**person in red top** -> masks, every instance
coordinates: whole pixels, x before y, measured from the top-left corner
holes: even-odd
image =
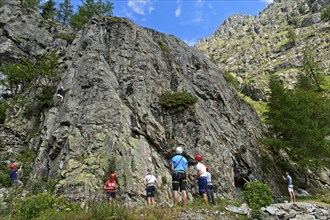
[[[116,194],[116,182],[115,178],[116,180],[116,174],[114,173],[112,173],[108,176],[111,178],[107,181],[106,182],[104,188],[104,190],[106,190],[109,203],[111,203],[114,198],[115,200]]]

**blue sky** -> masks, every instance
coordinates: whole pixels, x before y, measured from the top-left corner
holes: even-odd
[[[128,18],[134,21],[138,25],[146,27],[168,34],[174,35],[187,43],[188,45],[193,46],[199,39],[208,37],[213,34],[219,25],[221,25],[225,19],[234,14],[240,14],[257,15],[274,0],[189,0],[109,0],[113,3],[114,7],[113,15],[115,16]],[[71,0],[72,4],[77,5],[81,4],[81,0]],[[61,2],[64,0],[57,0],[57,2]]]

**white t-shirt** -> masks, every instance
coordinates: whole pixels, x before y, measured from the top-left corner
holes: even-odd
[[[200,163],[199,162],[196,166],[197,170],[200,170],[202,174],[201,173],[200,177],[206,177],[206,166],[204,164]]]
[[[212,181],[211,174],[208,172],[206,172],[207,181],[207,185],[212,185]]]
[[[145,178],[145,180],[148,186],[148,183],[150,185],[151,184],[155,184],[157,181],[156,177],[154,175],[148,174]]]

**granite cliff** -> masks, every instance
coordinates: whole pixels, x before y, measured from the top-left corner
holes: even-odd
[[[68,90],[61,106],[54,106],[42,111],[39,115],[26,116],[26,104],[34,102],[35,92],[27,89],[3,88],[4,100],[10,104],[6,114],[6,119],[0,128],[1,146],[1,154],[5,164],[20,163],[21,150],[26,147],[36,153],[36,157],[31,161],[27,184],[27,188],[37,181],[54,181],[54,192],[72,200],[83,201],[96,197],[101,193],[105,177],[111,168],[117,173],[119,185],[119,197],[128,203],[142,202],[145,191],[142,181],[148,168],[155,174],[159,181],[159,200],[165,203],[171,203],[171,177],[168,163],[177,146],[182,146],[189,161],[191,172],[195,172],[193,156],[198,153],[203,155],[204,163],[210,166],[214,182],[226,195],[234,195],[236,188],[241,187],[243,178],[250,170],[257,179],[266,180],[274,189],[278,190],[278,180],[276,176],[264,177],[261,153],[265,151],[259,141],[263,136],[264,129],[253,107],[244,101],[233,87],[224,79],[222,70],[201,52],[188,46],[176,37],[138,26],[128,19],[113,17],[95,17],[80,31],[76,33],[69,27],[42,18],[36,10],[21,7],[19,1],[7,0],[0,9],[0,64],[4,65],[9,62],[20,62],[24,57],[32,61],[39,55],[55,52],[60,58],[57,67],[62,76],[57,86],[63,86]],[[164,108],[160,103],[160,97],[167,92],[188,92],[198,99],[196,104],[181,111]],[[313,187],[324,189],[328,187],[329,179],[326,175],[320,178],[312,176]],[[128,83],[133,83],[134,91],[132,95],[125,94]],[[274,167],[268,163],[269,169],[275,172]],[[191,200],[194,189],[188,193]],[[72,41],[62,36],[72,36]]]
[[[163,34],[150,29],[139,27],[128,19],[112,17],[94,17],[83,30],[77,33],[72,44],[58,37],[62,30],[67,34],[73,34],[71,29],[44,19],[34,10],[21,8],[16,1],[6,1],[0,10],[1,30],[1,62],[10,61],[19,61],[23,56],[33,60],[40,53],[55,52],[60,55],[61,85],[68,89],[63,103],[58,107],[53,107],[43,112],[39,118],[26,119],[23,114],[24,107],[16,108],[13,104],[1,129],[3,147],[1,154],[9,155],[7,163],[12,162],[22,146],[26,145],[37,153],[30,176],[30,180],[56,180],[55,192],[71,199],[82,201],[98,194],[110,166],[116,170],[120,188],[120,195],[128,201],[141,201],[144,190],[141,180],[148,167],[155,173],[160,182],[159,192],[163,201],[169,202],[171,198],[171,177],[168,166],[169,160],[176,146],[182,146],[191,163],[195,153],[203,154],[204,161],[212,170],[215,184],[222,186],[223,191],[232,194],[235,190],[234,176],[252,169],[256,176],[260,177],[258,162],[258,140],[262,135],[262,127],[257,115],[251,106],[243,101],[232,87],[226,83],[219,68],[197,50],[189,47],[176,37]],[[166,92],[188,92],[199,99],[194,107],[180,112],[164,109],[159,103],[160,96]],[[129,82],[134,83],[134,93],[128,97],[124,92]],[[29,131],[36,126],[38,131],[34,136],[29,135]],[[24,96],[31,95],[26,92]]]

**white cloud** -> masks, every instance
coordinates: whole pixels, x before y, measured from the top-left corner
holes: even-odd
[[[261,2],[268,3],[269,4],[273,3],[273,0],[261,0]]]
[[[178,6],[175,12],[175,16],[178,17],[180,16],[182,12],[181,11],[181,6]]]
[[[184,42],[190,46],[194,46],[197,42],[196,38],[191,38],[193,39],[184,40]]]
[[[203,6],[205,1],[206,0],[196,0],[196,6]]]
[[[135,18],[131,13],[127,11],[126,7],[122,7],[121,13],[123,13],[125,17],[132,18],[130,19],[135,19]]]
[[[150,0],[129,0],[127,4],[129,8],[130,8],[136,13],[141,15],[145,15],[147,11],[148,14],[149,13],[156,9],[152,6],[152,1]]]
[[[195,16],[193,20],[191,21],[195,23],[199,23],[203,22],[203,15],[201,11],[196,11],[195,14]]]

